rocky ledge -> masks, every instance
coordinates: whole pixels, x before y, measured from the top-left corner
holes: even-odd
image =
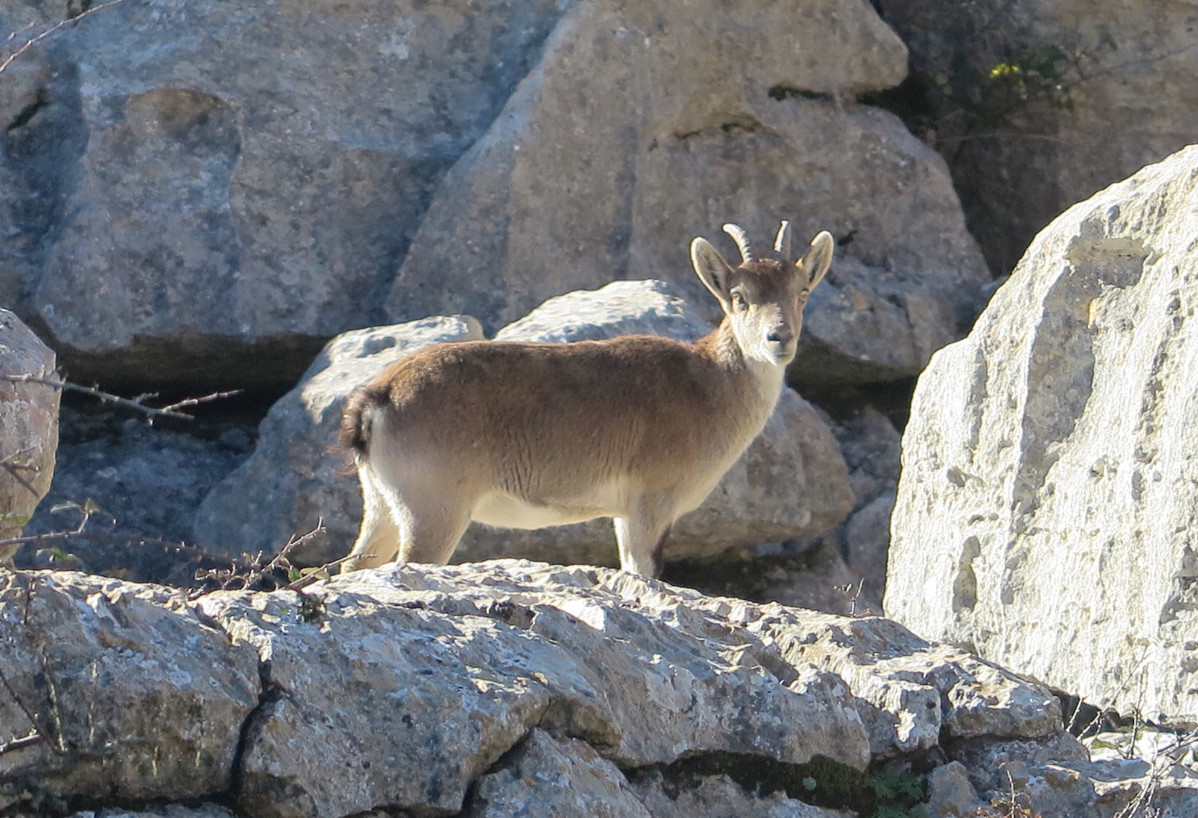
[[[889,619],[846,618],[701,594],[607,569],[502,560],[448,567],[391,565],[277,592],[223,591],[201,594],[69,572],[0,572],[0,809],[5,816],[135,807],[183,816],[203,802],[202,815],[280,816],[405,815],[683,815],[877,815],[928,800],[927,814],[952,815],[1002,797],[1012,769],[1036,797],[1069,806],[1068,815],[1099,815],[1094,779],[1115,777],[1063,730],[1059,703],[1050,691],[955,648],[922,640]],[[1140,789],[1126,782],[1122,789],[1103,789],[1103,807],[1130,801]]]

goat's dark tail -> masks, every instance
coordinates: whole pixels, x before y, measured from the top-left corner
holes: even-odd
[[[360,462],[366,458],[369,448],[375,410],[388,402],[386,391],[364,386],[360,386],[352,392],[343,410],[339,434],[339,439],[342,447],[351,454],[356,462]]]

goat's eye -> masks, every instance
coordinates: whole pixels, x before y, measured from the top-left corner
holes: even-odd
[[[745,300],[742,293],[735,291],[731,293],[731,301],[734,308],[739,310],[745,308]]]

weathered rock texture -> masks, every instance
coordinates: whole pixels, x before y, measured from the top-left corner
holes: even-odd
[[[547,295],[598,286],[614,278],[663,277],[693,297],[702,291],[688,270],[682,250],[694,235],[713,235],[723,221],[736,220],[758,243],[773,235],[781,218],[793,219],[799,242],[829,228],[843,245],[828,282],[814,293],[806,347],[792,374],[818,380],[885,380],[918,373],[932,351],[956,336],[959,319],[970,313],[975,289],[986,276],[983,260],[965,226],[942,161],[888,113],[855,104],[855,94],[891,87],[905,75],[906,49],[863,0],[820,0],[800,7],[757,0],[738,4],[734,15],[718,0],[673,0],[651,6],[627,0],[589,0],[575,4],[548,39],[542,61],[517,89],[494,124],[445,177],[400,270],[386,305],[395,321],[456,309],[456,292],[473,291],[472,313],[491,328],[524,314]],[[419,287],[435,276],[443,287]]]
[[[633,784],[652,818],[691,818],[695,816],[735,816],[739,818],[847,818],[853,813],[819,807],[788,797],[781,791],[765,793],[747,791],[725,775],[712,775],[698,778],[688,787],[679,787],[675,783],[665,781],[660,773],[654,771],[634,778]]]
[[[923,635],[973,646],[982,656],[1114,709],[1190,725],[1198,723],[1198,686],[1192,652],[1198,635],[1195,597],[1198,463],[1195,409],[1198,404],[1198,147],[1191,147],[1070,209],[1039,235],[1009,281],[1000,289],[968,338],[938,353],[919,381],[903,443],[903,469],[893,521],[886,612]]]
[[[0,573],[1,669],[0,808],[17,809],[37,798],[86,796],[123,802],[224,799],[249,816],[344,816],[379,809],[417,814],[513,815],[504,805],[557,803],[565,814],[583,814],[573,802],[624,804],[629,815],[671,816],[728,788],[728,782],[675,775],[677,761],[745,759],[742,771],[770,765],[802,779],[832,768],[846,776],[899,754],[1008,742],[1068,741],[1052,694],[948,646],[929,644],[887,619],[854,620],[700,595],[615,571],[500,561],[466,566],[391,566],[310,585],[301,593],[216,592],[191,600],[166,589],[68,573]],[[785,814],[820,816],[828,813],[797,809]],[[828,785],[811,777],[808,794]]]
[[[123,800],[188,799],[231,788],[239,727],[256,707],[261,688],[258,657],[251,645],[230,643],[228,635],[213,627],[174,590],[70,573],[16,573],[0,569],[0,724],[4,734],[0,740],[0,808],[22,800],[22,791],[55,795],[84,794]]]
[[[369,325],[441,175],[489,125],[518,81],[528,72],[563,6],[556,0],[410,2],[288,3],[277,0],[247,4],[126,0],[60,30],[25,53],[5,72],[0,101],[0,302],[18,303],[47,327],[75,373],[117,381],[217,380],[242,385],[291,383],[324,339],[349,327]],[[32,36],[62,18],[63,5],[30,3],[0,8],[0,31]]]
[[[1198,139],[1198,86],[1192,81],[1198,30],[1198,8],[1188,0],[970,0],[874,0],[874,5],[903,38],[911,53],[911,76],[896,102],[912,124],[947,159],[973,231],[996,274],[1006,274],[1018,261],[1034,234],[1069,205]]]
[[[210,494],[199,512],[196,533],[202,544],[234,553],[278,550],[290,536],[304,534],[323,520],[325,532],[309,541],[297,555],[303,561],[317,564],[344,556],[352,542],[360,519],[361,499],[357,481],[335,448],[340,410],[353,387],[369,379],[391,361],[433,341],[479,336],[474,319],[431,320],[381,329],[351,332],[334,340],[296,388],[276,404],[261,427],[258,446],[251,458]],[[780,540],[827,530],[840,522],[852,507],[853,497],[834,436],[814,408],[787,389],[762,434],[699,509],[678,521],[667,547],[667,558],[713,555],[736,545]],[[660,282],[616,282],[594,292],[575,292],[550,301],[498,334],[497,339],[527,341],[601,339],[629,332],[649,332],[685,339],[696,339],[710,329],[670,287]],[[610,521],[599,520],[581,525],[536,531],[499,530],[472,525],[454,558],[461,561],[513,556],[568,563],[615,564],[616,550]],[[380,353],[378,335],[389,340]]]
[[[46,331],[76,377],[108,383],[282,385],[291,383],[323,340],[350,328],[465,312],[493,330],[554,295],[623,278],[667,277],[698,293],[685,264],[686,242],[733,219],[762,236],[790,217],[806,238],[827,227],[843,241],[845,256],[818,298],[830,304],[810,327],[808,344],[838,365],[804,370],[809,378],[887,379],[916,373],[933,350],[955,337],[985,271],[940,158],[911,137],[894,116],[856,103],[856,95],[898,84],[906,69],[906,49],[864,0],[821,0],[798,7],[759,0],[739,4],[734,15],[718,0],[671,0],[651,6],[622,0],[505,0],[481,6],[468,0],[288,4],[277,0],[251,4],[125,0],[56,31],[6,69],[0,100],[0,300]],[[0,32],[20,32],[0,57],[59,20],[61,5],[33,3],[0,8]]]
[[[55,385],[33,382],[21,382],[19,378],[56,379],[55,356],[11,311],[0,308],[0,541],[19,537],[25,524],[49,489],[52,480],[58,443],[58,415],[61,392]],[[0,565],[8,563],[19,546],[0,544]]]

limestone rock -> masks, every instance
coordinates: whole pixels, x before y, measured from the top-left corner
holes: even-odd
[[[304,534],[322,518],[327,531],[301,553],[302,560],[318,564],[344,555],[352,544],[361,517],[358,483],[329,452],[335,443],[340,407],[351,390],[404,352],[415,350],[418,345],[406,344],[369,358],[358,358],[366,349],[358,332],[331,341],[328,352],[314,362],[303,382],[277,404],[261,427],[258,446],[250,460],[208,496],[198,516],[197,537],[208,546],[251,552],[277,550],[292,534]],[[700,508],[676,524],[667,547],[667,558],[713,555],[736,545],[779,540],[827,529],[841,521],[853,503],[845,469],[832,434],[814,408],[787,389],[777,409],[761,435]],[[522,341],[611,337],[629,329],[691,339],[709,330],[675,292],[661,282],[617,282],[592,293],[574,293],[553,300],[499,333],[498,338]],[[536,531],[501,530],[472,525],[454,558],[459,561],[504,557],[523,557],[565,563],[616,564],[614,537],[609,520],[598,520],[580,525]],[[466,336],[456,323],[452,331],[420,335],[420,344]],[[418,323],[403,328],[439,325]]]
[[[26,548],[16,556],[16,564],[23,568],[69,568],[134,580],[186,586],[194,583],[196,569],[229,567],[215,554],[206,556],[179,544],[194,543],[192,532],[196,510],[208,493],[243,461],[253,448],[252,427],[223,420],[197,419],[187,423],[147,423],[144,417],[119,408],[109,412],[95,410],[98,401],[63,406],[59,415],[60,436],[52,487],[26,527],[26,536],[68,532],[81,523],[80,506],[90,502],[100,510],[87,518],[86,536]],[[66,554],[71,562],[62,564],[60,554]],[[59,546],[58,551],[47,550],[46,545]]]
[[[906,100],[929,113],[918,131],[948,159],[972,229],[997,275],[1007,273],[1022,256],[1033,236],[1068,206],[1198,140],[1198,87],[1192,82],[1194,30],[1198,24],[1198,10],[1189,0],[1069,0],[970,0],[875,0],[875,4],[910,49],[912,78]]]
[[[726,775],[706,776],[691,782],[689,787],[680,787],[664,781],[661,774],[652,772],[638,777],[633,784],[653,818],[691,818],[695,816],[725,816],[739,818],[849,818],[851,813],[818,807],[789,797],[780,792],[766,793],[747,793]]]
[[[178,805],[168,805],[152,808],[142,811],[133,811],[116,808],[109,808],[75,813],[69,818],[237,818],[226,808],[211,804],[204,804],[197,807],[190,807]]]
[[[323,340],[338,332],[378,322],[376,311],[441,176],[489,124],[532,63],[562,10],[558,0],[503,0],[482,5],[466,0],[421,4],[355,0],[348,4],[295,4],[274,0],[241,5],[201,0],[183,8],[153,1],[118,3],[62,29],[14,62],[0,93],[0,260],[0,293],[12,293],[47,327],[75,377],[116,382],[212,382],[238,386],[291,384]],[[0,31],[31,37],[61,19],[61,4],[8,4],[0,10]]]
[[[19,537],[25,524],[49,489],[52,480],[58,443],[58,415],[61,389],[51,385],[5,379],[27,377],[56,380],[54,352],[47,347],[10,311],[0,308],[0,540]],[[9,563],[18,546],[0,546],[0,566]]]
[[[797,378],[883,380],[916,373],[932,351],[957,335],[985,273],[941,161],[887,113],[857,103],[857,95],[897,85],[906,70],[906,50],[865,0],[821,0],[798,9],[761,0],[739,4],[735,17],[717,0],[676,0],[650,7],[624,0],[503,0],[480,8],[467,0],[427,4],[356,0],[348,6],[298,8],[276,0],[245,6],[202,1],[180,11],[150,3],[117,3],[61,29],[11,65],[0,98],[0,298],[45,328],[76,378],[116,385],[276,387],[291,383],[324,339],[352,327],[469,311],[492,331],[550,296],[623,278],[662,277],[698,293],[685,265],[685,243],[733,218],[760,236],[788,217],[805,236],[831,228],[844,246],[836,272],[817,297],[829,304],[810,328]],[[58,6],[29,4],[0,8],[0,30],[19,33],[12,47],[60,21]]]
[[[621,767],[670,763],[683,755],[715,750],[758,754],[797,765],[818,754],[861,769],[868,759],[869,743],[849,689],[830,673],[778,664],[751,634],[724,647],[711,638],[722,628],[689,599],[675,597],[666,587],[607,570],[560,569],[519,562],[449,567],[399,566],[350,574],[310,589],[303,600],[285,595],[214,594],[199,601],[204,613],[227,628],[236,642],[250,641],[270,663],[270,684],[280,692],[248,729],[243,759],[242,806],[254,815],[341,815],[384,804],[400,809],[458,811],[471,781],[490,768],[533,726],[585,740]]]
[[[981,802],[969,779],[968,771],[964,765],[959,762],[954,761],[936,768],[929,776],[928,783],[929,796],[926,804],[927,814],[936,818],[974,818],[980,814],[985,814],[981,810],[985,805]]]
[[[260,426],[258,443],[252,455],[208,494],[198,510],[195,525],[196,538],[207,548],[232,555],[278,552],[289,540],[313,532],[322,520],[327,531],[315,533],[295,553],[296,559],[320,565],[344,555],[352,541],[361,512],[361,496],[348,458],[338,453],[337,438],[342,406],[353,389],[399,358],[431,343],[482,339],[479,322],[467,316],[454,316],[349,332],[332,339],[312,363],[302,381],[274,405]]]
[[[694,311],[679,294],[675,286],[656,280],[639,281],[614,281],[593,291],[579,290],[546,300],[526,316],[504,327],[496,333],[495,340],[518,342],[571,342],[583,340],[603,340],[630,334],[649,334],[664,335],[684,341],[695,341],[711,331],[712,326]]]
[[[54,795],[101,794],[128,802],[152,799],[193,799],[230,788],[241,725],[259,702],[258,655],[247,645],[231,645],[226,634],[211,626],[171,590],[70,573],[19,573],[0,570],[0,731],[0,806],[16,792],[47,792]]]
[[[272,697],[246,732],[241,806],[253,815],[339,815],[383,804],[410,810],[459,810],[470,780],[490,769],[511,784],[501,758],[533,727],[584,741],[620,767],[643,767],[709,752],[747,753],[799,765],[819,755],[862,770],[874,748],[885,754],[896,748],[897,732],[885,738],[885,723],[911,727],[932,747],[943,724],[948,736],[1039,735],[1061,729],[1052,694],[996,671],[982,678],[962,652],[921,642],[899,627],[701,596],[619,572],[502,561],[449,567],[392,565],[380,570],[355,572],[309,588],[304,596],[219,593],[202,598],[198,605],[239,643],[250,641],[268,661]],[[610,790],[621,784],[594,780],[606,764],[578,764],[591,756],[554,745],[555,764]],[[902,701],[877,694],[898,684],[912,689],[912,668],[929,666],[938,668],[923,675],[929,695],[908,713]],[[1039,700],[1043,710],[1027,713],[1022,727],[1011,723],[1010,700]]]
[[[958,336],[958,321],[972,316],[975,289],[987,278],[984,262],[965,226],[941,158],[912,137],[894,116],[853,102],[856,94],[899,83],[905,71],[905,49],[864,0],[823,0],[798,7],[755,0],[739,4],[733,17],[718,0],[673,0],[650,7],[628,0],[584,0],[571,7],[548,40],[540,63],[515,91],[498,119],[444,178],[400,269],[385,307],[392,321],[445,312],[461,290],[475,293],[471,311],[488,327],[501,327],[551,295],[598,286],[614,278],[664,278],[705,309],[710,301],[690,272],[684,248],[698,234],[716,240],[721,222],[736,221],[760,244],[775,234],[780,218],[792,219],[800,243],[828,228],[842,244],[830,278],[814,293],[804,348],[791,374],[806,380],[877,381],[916,374],[934,349]],[[443,287],[420,287],[434,275]]]
[[[894,515],[885,611],[925,637],[973,646],[981,656],[1115,710],[1184,725],[1198,724],[1198,694],[1192,650],[1198,638],[1193,531],[1198,530],[1198,505],[1190,501],[1198,478],[1198,445],[1192,413],[1198,397],[1198,290],[1194,238],[1198,231],[1198,147],[1190,147],[1071,208],[1039,235],[1009,281],[999,289],[969,337],[937,354],[919,381],[903,443],[903,468]]]
[[[901,468],[901,436],[890,419],[876,408],[866,406],[849,418],[836,423],[833,428],[850,471],[850,482],[860,508],[896,488]]]
[[[651,814],[632,790],[621,771],[584,742],[572,739],[558,740],[539,729],[533,729],[512,759],[500,769],[483,776],[479,782],[472,808],[467,813],[467,818],[506,818],[516,815],[539,818],[651,818]]]
[[[777,793],[750,795],[759,784],[708,774],[690,780],[677,765],[756,759],[739,767],[750,778],[761,763],[799,778],[818,765],[861,777],[890,756],[989,748],[1027,766],[1074,757],[1051,750],[1063,735],[1056,700],[1047,690],[977,661],[958,649],[924,642],[891,621],[857,620],[706,596],[609,569],[561,568],[520,560],[458,566],[388,565],[274,593],[220,591],[190,599],[170,589],[62,572],[0,572],[0,747],[0,810],[19,816],[39,798],[107,797],[119,804],[153,804],[143,814],[173,818],[223,813],[180,811],[179,802],[232,804],[248,818],[416,814],[511,815],[526,805],[534,814],[679,816],[694,814],[826,818],[839,814]]]
[[[855,500],[853,509],[840,525],[819,535],[781,544],[773,564],[759,575],[754,590],[731,594],[757,599],[770,599],[785,604],[846,615],[879,614],[882,610],[889,536],[889,520],[898,479],[900,436],[888,417],[868,405],[853,416],[830,423],[849,471],[849,481]],[[758,549],[760,556],[775,556],[772,549]]]
[[[1191,816],[1198,807],[1198,773],[1162,756],[1158,758],[1126,756],[1091,761],[1086,748],[1069,734],[1061,734],[1046,741],[1009,741],[957,747],[949,752],[951,773],[941,778],[953,778],[959,788],[961,768],[967,769],[969,782],[993,808],[1010,811],[1011,806],[1031,814],[1064,818],[1099,818],[1103,816],[1144,814],[1167,816]],[[930,782],[936,783],[936,772]]]
[[[833,426],[850,471],[850,480],[856,500],[854,509],[839,530],[829,535],[841,549],[848,565],[857,575],[859,589],[863,599],[880,611],[884,592],[889,542],[889,523],[901,466],[900,459],[901,437],[891,421],[877,409],[866,407],[856,415]]]
[[[862,507],[854,511],[843,526],[843,534],[847,549],[847,565],[857,573],[862,597],[872,604],[880,605],[884,596],[890,537],[890,521],[895,501],[895,492],[884,492]]]

